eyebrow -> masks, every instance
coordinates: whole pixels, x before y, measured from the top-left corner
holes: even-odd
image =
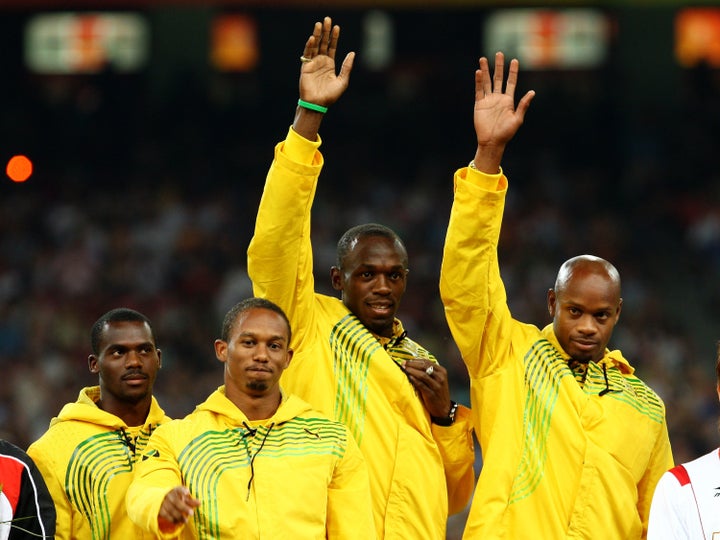
[[[146,347],[157,348],[155,344],[151,341],[148,341],[135,344],[113,343],[108,344],[103,350],[124,349],[129,349]]]
[[[257,338],[257,333],[250,331],[242,331],[238,334],[238,338],[245,337],[250,337]],[[272,336],[268,339],[272,340],[276,340],[287,341],[287,337],[283,335],[277,334]]]

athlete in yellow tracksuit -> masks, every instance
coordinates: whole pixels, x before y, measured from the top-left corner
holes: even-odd
[[[179,533],[184,538],[221,540],[225,539],[362,540],[373,538],[367,472],[362,456],[345,426],[311,410],[309,405],[297,397],[285,395],[275,414],[266,420],[251,422],[239,408],[225,396],[225,387],[221,386],[189,415],[159,427],[145,451],[149,458],[139,463],[136,479],[128,491],[128,512],[132,520],[163,538],[173,538]],[[164,496],[177,485],[185,485],[201,502],[188,524],[165,535],[159,532],[158,515]]]
[[[51,422],[48,431],[28,448],[28,454],[32,457],[43,476],[54,501],[57,513],[56,539],[86,540],[145,539],[155,538],[132,523],[127,517],[125,506],[126,491],[133,478],[136,464],[151,434],[158,425],[169,420],[153,396],[146,422],[141,426],[129,426],[118,417],[99,408],[96,403],[100,396],[100,388],[96,386],[82,389],[76,402],[66,404]]]
[[[391,336],[379,336],[371,332],[341,299],[314,292],[313,257],[310,234],[311,208],[323,162],[317,130],[322,114],[301,107],[285,141],[276,146],[275,157],[268,174],[257,217],[255,232],[248,251],[248,270],[256,296],[269,298],[284,309],[293,324],[295,357],[282,379],[283,388],[307,401],[316,409],[346,424],[351,430],[368,464],[377,536],[388,540],[440,540],[445,538],[448,513],[459,512],[467,505],[474,482],[474,453],[469,409],[459,407],[452,426],[434,425],[423,400],[403,369],[403,361],[421,357],[426,363],[435,362],[434,357],[406,335],[399,320],[395,319]],[[331,95],[312,77],[326,69],[334,71],[334,58],[306,47],[300,85],[302,97],[317,100],[322,106],[335,101],[343,90]],[[344,63],[338,81],[349,75],[351,56]],[[326,46],[330,27],[326,18],[321,42]],[[328,50],[334,55],[337,38],[335,33]],[[320,26],[316,26],[317,38],[321,39]]]
[[[498,247],[508,180],[498,168],[504,147],[520,125],[532,95],[527,93],[514,110],[513,93],[517,79],[518,62],[511,62],[506,93],[500,92],[496,74],[493,91],[486,58],[476,76],[475,124],[478,137],[478,151],[471,165],[455,173],[455,193],[444,250],[440,287],[447,320],[469,371],[474,422],[483,453],[483,465],[464,534],[464,539],[557,540],[563,538],[629,540],[645,537],[652,492],[661,475],[673,464],[662,400],[638,378],[621,352],[604,347],[620,312],[621,299],[605,292],[605,261],[583,255],[578,263],[594,270],[586,275],[585,288],[580,294],[561,296],[557,285],[548,294],[548,305],[555,322],[543,329],[515,320],[509,310],[499,268]],[[574,328],[570,348],[576,350],[572,357],[560,343],[560,336],[566,332],[566,318],[583,327]],[[602,308],[587,308],[586,301],[598,294]],[[593,351],[592,359],[576,362],[582,350]],[[495,74],[503,73],[503,56],[496,56]]]

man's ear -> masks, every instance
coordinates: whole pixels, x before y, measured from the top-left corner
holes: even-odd
[[[158,368],[161,368],[162,366],[162,353],[161,349],[157,348],[156,347],[156,351],[158,356]]]
[[[330,277],[332,286],[334,290],[342,291],[343,287],[342,278],[342,274],[341,269],[336,266],[332,266],[330,270]]]
[[[287,351],[287,355],[285,363],[284,369],[287,369],[289,366],[294,354],[294,350],[292,349],[288,349]]]
[[[556,295],[554,289],[550,288],[547,293],[547,305],[549,314],[553,318],[555,317],[556,303]]]
[[[216,339],[214,343],[215,353],[216,351],[216,356],[218,360],[224,363],[227,361],[227,348],[228,346],[226,341],[220,339]]]
[[[97,357],[93,354],[92,354],[88,356],[88,363],[89,371],[92,373],[98,373],[99,370],[98,361]]]

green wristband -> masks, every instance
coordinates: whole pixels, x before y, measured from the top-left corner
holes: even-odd
[[[328,109],[327,107],[305,101],[301,99],[298,99],[298,105],[301,107],[318,112],[322,113],[326,113]]]

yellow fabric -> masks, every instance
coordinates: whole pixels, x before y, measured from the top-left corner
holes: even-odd
[[[49,430],[30,446],[27,452],[36,463],[45,480],[55,503],[57,515],[55,539],[60,540],[83,540],[150,539],[156,537],[145,533],[128,519],[125,507],[125,494],[134,474],[136,464],[151,434],[158,425],[169,420],[154,398],[145,424],[132,430],[119,418],[98,408],[96,402],[100,396],[98,386],[82,389],[76,402],[66,404],[50,424]],[[135,446],[134,452],[126,439],[126,435]]]
[[[323,159],[316,146],[291,131],[285,142],[277,145],[259,209],[254,236],[248,250],[248,270],[256,295],[269,298],[285,310],[292,324],[295,355],[282,380],[283,387],[307,401],[315,408],[349,426],[368,464],[377,536],[384,539],[440,540],[445,538],[447,514],[464,509],[471,494],[474,481],[474,452],[469,414],[461,411],[455,424],[449,427],[431,426],[428,413],[406,376],[377,339],[353,316],[339,299],[316,293],[313,276],[313,257],[310,239],[310,213]],[[310,155],[297,147],[313,150],[311,161],[293,161],[289,156]]]
[[[473,420],[483,454],[483,465],[470,512],[464,539],[527,539],[596,538],[626,540],[645,538],[652,492],[659,478],[673,463],[667,431],[664,405],[658,396],[633,374],[633,369],[619,351],[608,351],[600,363],[590,362],[582,388],[576,381],[551,326],[541,329],[512,319],[499,269],[497,250],[507,186],[505,175],[487,175],[464,168],[455,174],[455,194],[444,251],[440,287],[448,323],[470,374]]]
[[[127,495],[128,513],[133,520],[144,528],[158,533],[157,517],[164,497],[172,488],[184,484],[201,503],[188,524],[179,527],[164,537],[171,538],[180,533],[183,538],[225,540],[282,539],[305,540],[370,540],[374,538],[369,486],[367,471],[362,455],[346,427],[310,409],[309,405],[295,396],[285,397],[274,415],[253,429],[245,415],[226,396],[221,386],[188,416],[161,426],[151,439]]]

